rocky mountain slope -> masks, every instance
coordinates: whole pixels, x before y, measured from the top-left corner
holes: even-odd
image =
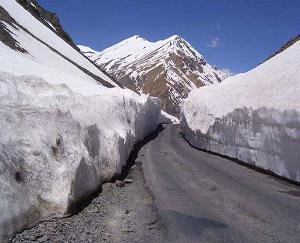
[[[148,93],[153,96],[160,98],[162,103],[162,108],[170,114],[178,116],[180,111],[180,107],[183,99],[187,97],[188,93],[192,90],[202,86],[205,86],[221,82],[227,76],[221,71],[207,63],[203,56],[199,53],[186,41],[181,37],[176,35],[167,39],[155,42],[150,42],[139,36],[134,36],[119,43],[100,52],[95,51],[88,47],[82,46],[78,46],[84,54],[122,84],[127,87],[139,93]]]
[[[49,11],[40,6],[37,0],[18,0],[16,1],[20,4],[37,19],[44,24],[49,27],[49,29],[53,31],[69,44],[73,47],[73,48],[78,49],[71,38],[68,34],[68,33],[64,31],[56,14]]]
[[[300,138],[300,40],[296,39],[288,45],[282,48],[271,58],[262,64],[246,73],[239,74],[229,78],[224,82],[220,84],[192,91],[183,106],[181,125],[186,138],[194,146],[231,157],[272,172],[278,175],[295,181],[300,182],[300,165],[299,161],[300,155],[299,148]]]
[[[62,38],[62,31],[47,17],[47,13],[38,6],[36,1],[0,0],[0,126],[2,130],[0,137],[0,242],[6,242],[9,237],[41,220],[70,213],[75,209],[79,202],[85,200],[99,189],[103,183],[121,172],[135,143],[156,129],[160,119],[160,109],[159,100],[145,95],[141,96],[128,89],[121,87],[74,47],[73,41]],[[37,9],[37,13],[33,13],[32,9]]]

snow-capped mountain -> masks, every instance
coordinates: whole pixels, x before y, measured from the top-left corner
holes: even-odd
[[[245,73],[239,74],[229,78],[221,84],[200,88],[191,92],[183,104],[181,125],[186,139],[194,146],[238,159],[295,181],[300,182],[300,152],[299,147],[300,141],[300,41],[299,36],[290,41],[265,62],[257,67]]]
[[[10,236],[47,218],[63,215],[72,211],[80,201],[84,200],[96,191],[103,183],[121,172],[135,143],[156,129],[160,119],[160,108],[158,100],[145,95],[141,96],[130,90],[121,87],[97,66],[84,56],[60,27],[54,15],[41,8],[35,0],[0,0],[0,125],[1,129],[0,136],[0,242],[6,242]]]
[[[199,53],[186,41],[182,37],[175,35],[167,39],[155,42],[151,42],[141,37],[136,35],[100,52],[96,52],[90,48],[83,46],[78,46],[85,55],[125,86],[139,93],[148,93],[153,96],[160,98],[162,103],[162,108],[170,114],[178,116],[182,100],[187,97],[188,93],[192,90],[196,88],[221,82],[226,77],[226,74],[207,63],[203,56]]]

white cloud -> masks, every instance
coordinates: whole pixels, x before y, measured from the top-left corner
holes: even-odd
[[[228,68],[224,68],[222,69],[220,70],[229,76],[232,76],[236,74],[233,72]]]
[[[207,44],[208,47],[215,48],[219,46],[220,39],[218,37],[214,37],[216,38],[211,39]]]

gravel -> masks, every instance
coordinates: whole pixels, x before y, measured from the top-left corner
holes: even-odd
[[[154,199],[151,193],[146,186],[142,169],[140,164],[136,164],[129,168],[125,178],[118,178],[118,181],[124,181],[123,187],[118,187],[115,182],[107,183],[103,185],[101,193],[88,203],[89,204],[76,214],[69,217],[52,219],[38,224],[32,228],[24,231],[16,236],[11,242],[164,242],[166,234],[166,229],[163,223],[160,219],[157,211],[154,205]]]

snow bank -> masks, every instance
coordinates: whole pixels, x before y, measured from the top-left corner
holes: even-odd
[[[156,101],[148,96],[138,96],[129,91],[122,94],[104,94],[87,97],[75,93],[65,85],[53,85],[40,78],[29,76],[16,76],[0,72],[0,124],[2,131],[0,135],[0,193],[1,197],[0,206],[0,223],[1,235],[4,239],[13,232],[17,232],[41,219],[58,214],[64,214],[71,208],[73,204],[93,193],[104,181],[119,173],[124,165],[134,144],[156,129],[159,122],[160,108]]]
[[[121,88],[83,56],[37,20],[13,0],[1,0],[0,4],[3,17],[0,22],[1,31],[14,40],[18,49],[0,39],[0,54],[1,58],[0,71],[0,193],[0,242],[5,241],[11,235],[43,219],[67,213],[81,200],[86,198],[97,190],[103,182],[120,173],[135,143],[142,139],[157,128],[160,120],[160,105],[158,100],[145,95],[140,96],[130,90]],[[94,79],[95,75],[104,80],[104,84]],[[113,88],[107,88],[105,82],[109,83]],[[21,53],[20,48],[27,50]]]
[[[183,105],[181,123],[186,139],[193,145],[200,148],[229,156],[273,172],[279,175],[300,182],[300,176],[300,77],[300,40],[291,47],[251,71],[228,78],[221,84],[201,88],[192,92]]]

